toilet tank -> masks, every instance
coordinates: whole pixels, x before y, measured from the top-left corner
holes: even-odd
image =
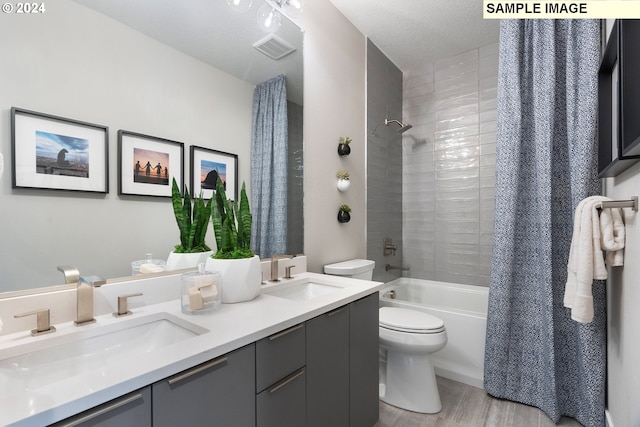
[[[353,259],[345,261],[327,265],[324,266],[324,273],[327,274],[348,277],[357,279],[372,280],[373,272],[375,265],[375,261],[371,260],[357,259]]]

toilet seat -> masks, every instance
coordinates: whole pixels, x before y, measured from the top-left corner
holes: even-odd
[[[401,332],[417,334],[433,334],[445,331],[444,321],[437,317],[424,312],[396,307],[381,307],[379,310],[379,326],[386,329]]]

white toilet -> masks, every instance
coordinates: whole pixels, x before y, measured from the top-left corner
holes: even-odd
[[[438,413],[442,407],[431,359],[431,354],[443,348],[447,342],[447,336],[443,320],[435,316],[420,311],[394,307],[380,307],[379,312],[379,332],[381,357],[383,361],[380,368],[380,399],[394,406],[415,412],[426,413]],[[372,280],[375,262],[371,260],[354,259],[324,266],[324,273],[367,280]]]
[[[442,410],[442,406],[431,360],[431,354],[443,348],[447,342],[447,336],[443,320],[435,316],[420,311],[394,307],[380,307],[379,312],[379,332],[381,352],[386,352],[386,366],[382,363],[380,377],[381,381],[380,394],[380,399],[394,406],[415,412],[426,413],[436,413]]]
[[[326,274],[342,276],[358,279],[368,280],[372,280],[373,272],[375,265],[375,261],[362,259],[353,259],[345,261],[327,265],[324,266],[324,273]]]

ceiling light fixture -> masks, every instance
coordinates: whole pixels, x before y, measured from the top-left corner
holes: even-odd
[[[253,0],[226,0],[231,9],[237,12],[246,12],[252,5]]]
[[[279,12],[275,8],[268,4],[264,4],[258,11],[257,18],[257,22],[260,28],[270,33],[274,33],[280,28],[281,24],[281,17]]]

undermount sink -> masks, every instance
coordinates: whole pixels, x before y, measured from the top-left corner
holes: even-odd
[[[29,337],[25,338],[26,343],[0,350],[0,395],[18,387],[25,389],[35,389],[76,375],[90,373],[100,375],[108,375],[108,369],[117,369],[127,363],[127,359],[136,358],[209,331],[208,330],[167,313],[162,312],[142,317],[114,321],[102,326],[95,324],[71,333],[65,334],[54,333],[40,340]]]
[[[265,293],[282,298],[297,301],[304,301],[332,293],[338,290],[342,289],[342,287],[312,282],[304,282],[300,283],[285,283],[275,286],[271,289],[265,290]]]

